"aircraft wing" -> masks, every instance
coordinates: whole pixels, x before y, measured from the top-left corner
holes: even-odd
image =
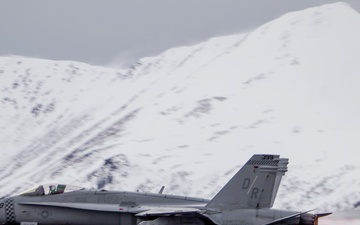
[[[309,212],[314,210],[313,208],[312,210],[304,211],[306,212],[301,212],[294,214],[293,214],[289,216],[284,217],[270,222],[263,224],[264,225],[270,225],[275,224],[279,222],[280,222],[296,217]]]
[[[195,208],[179,207],[173,206],[175,207],[145,206],[137,206],[123,207],[118,204],[111,204],[89,203],[77,203],[55,202],[21,202],[18,204],[26,205],[30,205],[47,206],[78,209],[97,211],[118,212],[124,212],[135,213],[135,216],[143,217],[152,216],[168,216],[177,215],[194,214],[203,212],[202,210]]]
[[[182,208],[178,208],[156,207],[136,214],[135,216],[143,217],[154,216],[176,216],[194,214],[201,213],[204,211],[196,208],[188,208],[184,207]]]

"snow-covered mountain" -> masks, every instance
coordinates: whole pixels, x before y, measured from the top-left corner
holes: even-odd
[[[98,67],[76,62],[43,60],[17,57],[0,57],[0,147],[1,151],[0,178],[0,196],[22,191],[38,183],[57,182],[97,188],[150,191],[158,191],[163,184],[167,187],[164,192],[211,198],[253,153],[277,153],[290,158],[289,172],[285,175],[275,204],[277,208],[336,210],[350,209],[360,202],[360,165],[359,161],[360,135],[360,15],[344,3],[337,3],[287,14],[248,33],[214,38],[196,45],[171,49],[158,56],[140,59],[136,65],[124,70]]]

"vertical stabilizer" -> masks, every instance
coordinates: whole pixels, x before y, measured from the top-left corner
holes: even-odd
[[[272,208],[282,177],[287,170],[288,159],[280,159],[278,155],[253,155],[250,159],[235,175],[215,196],[208,204],[207,207],[212,208],[230,209],[255,208]]]

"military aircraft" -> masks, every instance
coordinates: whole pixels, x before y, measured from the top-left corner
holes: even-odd
[[[182,196],[163,194],[161,189],[160,193],[148,193],[86,189],[68,185],[55,184],[47,185],[41,185],[12,197],[0,199],[0,224],[43,225],[55,224],[60,225],[183,225],[281,225],[285,224],[298,225],[317,225],[319,217],[325,216],[332,213],[311,214],[310,211],[300,212],[272,209],[273,204],[283,175],[287,170],[288,159],[279,157],[279,155],[265,155],[255,154],[246,163],[218,193],[211,200]]]

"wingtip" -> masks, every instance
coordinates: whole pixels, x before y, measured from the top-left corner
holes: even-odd
[[[332,214],[332,212],[329,212],[325,213],[321,213],[315,215],[318,217],[318,218],[327,216]]]

